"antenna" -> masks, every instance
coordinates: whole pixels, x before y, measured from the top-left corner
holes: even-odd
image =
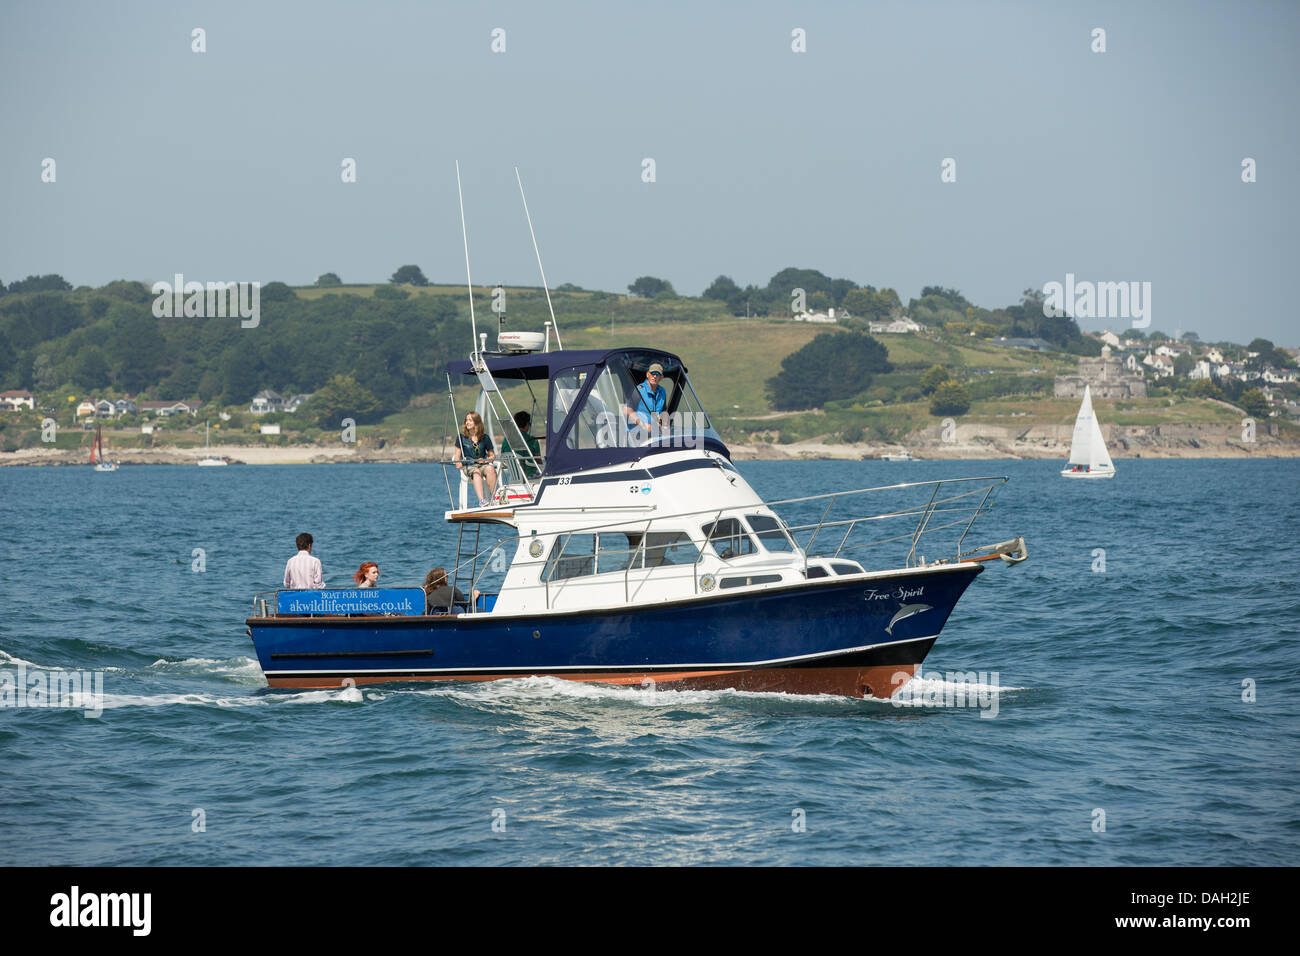
[[[473,299],[472,280],[470,276],[470,266],[467,235],[463,203],[463,192],[461,184],[459,161],[456,159],[456,170],[462,229],[465,252],[467,275],[467,281],[473,338],[474,343],[478,343],[479,339],[477,331]]]
[[[543,284],[543,288],[545,293],[558,348],[563,348],[554,311],[546,281],[542,262],[526,200],[518,168],[516,165],[515,170],[521,193],[528,223],[538,262]]]

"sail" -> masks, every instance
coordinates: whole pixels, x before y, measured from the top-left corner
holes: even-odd
[[[1101,469],[1106,470],[1113,468],[1100,428],[1095,416],[1090,395],[1090,387],[1085,386],[1085,393],[1076,420],[1072,437],[1069,464],[1087,466],[1093,470]]]

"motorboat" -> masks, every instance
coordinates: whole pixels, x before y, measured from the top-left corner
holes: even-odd
[[[457,532],[457,556],[448,573],[452,603],[432,607],[421,588],[267,591],[256,595],[246,629],[271,687],[310,688],[411,681],[479,681],[540,676],[617,685],[891,697],[914,675],[965,591],[991,560],[1017,564],[1028,554],[1022,537],[970,549],[965,543],[977,518],[987,513],[1006,477],[933,480],[764,501],[738,469],[692,385],[682,357],[652,346],[566,351],[553,316],[545,336],[526,341],[509,334],[491,352],[477,326],[469,298],[475,345],[467,357],[446,364],[451,431],[464,420],[455,398],[469,394],[497,453],[485,462],[496,481],[487,504],[480,504],[457,455],[442,456],[448,504],[443,517]],[[652,365],[661,368],[662,407],[646,408],[638,399],[651,384]],[[544,444],[530,445],[515,416],[528,410]],[[445,556],[426,554],[428,565],[451,565]]]
[[[1092,479],[1111,478],[1115,477],[1115,468],[1109,454],[1092,406],[1090,391],[1090,386],[1085,385],[1085,392],[1077,414],[1072,436],[1069,460],[1061,475],[1068,478]]]
[[[880,460],[888,462],[909,462],[917,460],[905,449],[900,452],[885,453],[880,456]]]

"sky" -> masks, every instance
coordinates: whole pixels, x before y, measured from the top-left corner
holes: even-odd
[[[928,284],[956,288],[981,307],[998,308],[1049,282],[1151,282],[1149,330],[1194,331],[1203,339],[1300,345],[1300,320],[1284,277],[1299,263],[1300,3],[1028,2],[732,3],[78,2],[0,2],[0,281],[56,271],[77,286],[128,278],[310,283],[329,270],[350,282],[385,281],[400,264],[418,263],[432,282],[466,281],[454,162],[460,160],[474,285],[541,284],[513,169],[522,176],[549,283],[621,292],[639,275],[667,278],[681,294],[699,295],[718,274],[759,285],[791,265],[898,291],[904,303]],[[1131,315],[1079,317],[1084,329],[1127,328]],[[343,182],[344,160],[355,160],[356,182]],[[202,28],[205,52],[194,52],[194,29]],[[1242,182],[1248,158],[1256,181]]]

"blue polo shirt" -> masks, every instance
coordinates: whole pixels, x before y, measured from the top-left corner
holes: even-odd
[[[651,425],[652,417],[664,411],[666,399],[666,392],[662,386],[652,389],[648,381],[643,381],[637,388],[637,404],[632,409],[645,425]]]

